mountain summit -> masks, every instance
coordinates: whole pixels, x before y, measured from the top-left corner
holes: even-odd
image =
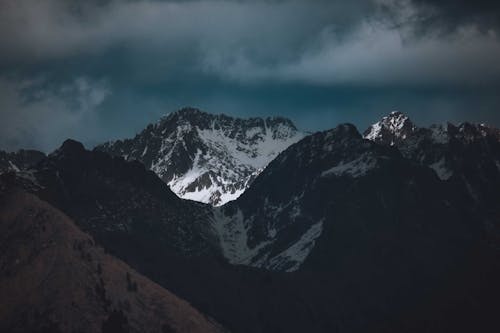
[[[109,142],[95,148],[116,156],[122,156],[128,160],[137,160],[153,171],[180,197],[219,206],[240,196],[259,173],[285,148],[305,137],[288,118],[276,117],[241,119],[221,114],[217,115],[206,113],[194,108],[185,108],[167,115],[155,124],[151,124],[132,139]]]
[[[381,143],[393,145],[399,140],[403,140],[413,132],[416,130],[416,126],[411,121],[408,116],[398,111],[392,111],[389,115],[384,117],[379,121],[370,126],[364,133],[364,138]]]

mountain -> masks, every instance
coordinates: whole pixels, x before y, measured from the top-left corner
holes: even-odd
[[[416,127],[408,117],[402,113],[397,111],[394,111],[369,127],[362,135],[367,139],[389,145],[393,145],[400,141],[405,139],[416,131]]]
[[[369,128],[365,133],[365,137],[378,143],[385,144],[392,143],[397,147],[404,157],[416,163],[431,168],[440,179],[460,191],[465,191],[469,206],[474,206],[477,212],[485,215],[485,227],[496,231],[487,233],[499,241],[500,239],[500,224],[498,218],[500,211],[500,130],[483,124],[462,123],[457,126],[449,123],[445,125],[433,125],[427,128],[414,126],[408,118],[400,113],[392,113]],[[384,128],[383,135],[378,134],[374,129]],[[396,124],[392,128],[386,127],[386,123]],[[412,129],[400,132],[398,128]]]
[[[186,302],[135,271],[123,262],[105,253],[90,236],[79,230],[71,219],[57,209],[33,195],[0,182],[0,240],[2,250],[0,256],[0,328],[2,332],[221,332],[222,328],[213,321],[201,314]]]
[[[168,115],[155,124],[150,125],[132,139],[113,141],[99,146],[95,149],[131,160],[141,161],[146,167],[154,171],[179,197],[212,204],[218,206],[235,199],[245,191],[257,175],[282,151],[292,144],[298,141],[304,136],[289,119],[278,117],[239,119],[223,115],[214,115],[191,108],[185,108]]]
[[[370,126],[364,133],[365,138],[381,144],[394,145],[399,149],[404,156],[418,163],[431,167],[441,179],[446,180],[453,176],[457,177],[464,174],[467,168],[475,167],[482,169],[496,169],[500,169],[500,130],[483,124],[463,123],[457,126],[449,123],[445,126],[441,125],[433,125],[427,128],[416,127],[407,116],[399,112],[393,112],[380,121]]]
[[[467,190],[442,181],[432,169],[404,157],[396,147],[365,140],[353,125],[343,124],[334,129],[309,136],[285,150],[258,176],[249,189],[236,200],[215,209],[214,227],[219,233],[224,254],[230,262],[278,272],[287,271],[292,281],[310,285],[298,287],[300,296],[310,307],[311,315],[333,316],[319,331],[380,331],[384,332],[411,331],[462,331],[475,328],[488,331],[493,325],[493,298],[500,295],[495,279],[500,278],[500,266],[498,262],[498,239],[494,242],[494,231],[487,228],[490,216],[475,209]]]
[[[33,150],[18,150],[20,151],[7,153],[9,152],[0,151],[0,173],[11,171],[18,171],[28,169],[30,166],[35,164],[45,158],[45,154],[39,151]]]
[[[480,231],[478,226],[471,222],[475,217],[462,209],[459,193],[465,195],[465,191],[455,193],[441,182],[431,169],[417,164],[403,157],[396,148],[379,144],[363,139],[354,126],[346,124],[329,131],[314,134],[295,144],[278,156],[254,182],[250,189],[237,200],[216,210],[215,227],[221,236],[224,254],[230,262],[276,270],[295,271],[312,258],[313,254],[333,260],[341,252],[345,261],[346,250],[359,252],[366,257],[356,259],[369,265],[367,258],[377,255],[376,249],[380,246],[397,255],[399,247],[411,244],[425,253],[431,239],[435,246],[445,246],[453,236],[449,230],[456,232],[457,242],[460,237],[468,238]],[[323,249],[321,254],[315,250],[327,238],[328,248]],[[325,269],[336,265],[317,262],[316,266]],[[427,238],[425,245],[417,242]],[[433,239],[426,232],[432,232],[432,237],[440,237]],[[364,239],[370,235],[378,237]],[[351,245],[345,243],[348,238]]]
[[[137,161],[128,161],[97,150],[87,152],[80,143],[70,140],[28,171],[3,174],[0,178],[14,182],[66,214],[108,252],[211,317],[232,332],[392,332],[495,331],[500,272],[495,224],[495,198],[476,201],[463,183],[440,179],[432,168],[405,156],[398,146],[364,139],[354,126],[345,124],[333,129],[308,136],[284,150],[262,171],[240,197],[220,207],[178,198],[160,178]]]
[[[89,233],[99,242],[105,242],[110,249],[123,248],[131,256],[140,260],[141,250],[156,252],[165,252],[185,256],[195,256],[209,254],[218,256],[219,250],[210,227],[206,222],[211,214],[211,206],[180,199],[151,171],[146,169],[139,161],[126,162],[122,157],[113,157],[103,152],[86,150],[81,143],[71,140],[66,140],[59,149],[50,154],[33,169],[29,171],[38,187],[33,190],[39,197],[51,203],[73,218],[84,231]],[[22,179],[26,173],[17,173],[17,177]]]
[[[107,252],[124,261],[134,269],[187,301],[197,309],[212,317],[231,331],[247,333],[285,331],[308,331],[314,323],[314,318],[301,315],[309,311],[310,303],[298,302],[295,290],[305,288],[305,294],[309,283],[293,282],[279,273],[271,273],[228,264],[222,255],[211,223],[213,219],[212,206],[178,198],[163,181],[137,161],[126,161],[120,157],[113,157],[103,152],[85,150],[81,143],[68,139],[62,146],[33,168],[24,172],[7,173],[0,176],[4,182],[16,184],[60,210],[70,217],[80,229],[90,234]]]

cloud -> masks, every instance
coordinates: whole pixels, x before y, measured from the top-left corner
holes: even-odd
[[[500,4],[494,0],[477,0],[473,1],[465,0],[412,0],[412,3],[421,10],[425,10],[427,14],[421,20],[427,27],[433,29],[438,28],[448,30],[453,30],[459,28],[465,24],[472,24],[485,31],[493,29],[498,31],[500,27]]]
[[[4,51],[0,56],[0,62],[11,67],[16,65],[29,64],[81,55],[95,56],[114,48],[130,53],[131,58],[150,55],[163,56],[163,62],[190,66],[200,64],[209,53],[219,52],[227,56],[236,51],[244,53],[255,61],[270,63],[296,58],[296,54],[314,44],[317,37],[326,26],[340,33],[348,30],[366,16],[372,15],[380,5],[374,0],[355,0],[346,2],[319,0],[313,2],[304,0],[280,1],[240,1],[218,0],[183,1],[125,1],[85,2],[57,0],[7,0],[0,5],[0,44]],[[78,4],[77,9],[69,4]]]
[[[242,54],[232,55],[231,61],[221,58],[221,54],[215,54],[208,58],[205,64],[205,70],[236,80],[253,82],[261,80],[292,81],[301,81],[314,84],[381,85],[404,85],[441,84],[448,85],[477,84],[491,82],[496,83],[500,77],[500,42],[495,32],[491,31],[486,35],[473,26],[467,26],[451,34],[437,38],[430,36],[424,36],[408,41],[402,32],[374,22],[362,24],[346,38],[339,40],[335,34],[325,30],[319,46],[303,53],[300,58],[293,61],[281,63],[276,66],[261,65]]]
[[[282,1],[239,1],[217,0],[179,1],[95,1],[87,2],[55,0],[8,0],[1,5],[0,18],[0,44],[4,51],[0,56],[0,67],[10,71],[47,62],[52,63],[74,57],[107,58],[114,49],[121,62],[114,63],[104,60],[107,68],[99,67],[105,71],[126,72],[132,81],[176,80],[185,76],[214,75],[220,78],[242,82],[265,80],[297,80],[315,84],[381,84],[419,84],[423,82],[466,82],[499,78],[498,61],[500,43],[495,28],[485,30],[473,20],[455,22],[455,29],[443,35],[442,30],[421,33],[421,26],[450,7],[435,1],[399,0],[311,1],[300,0]],[[454,10],[457,21],[465,15],[465,10]],[[475,10],[475,17],[486,15],[485,11]],[[462,8],[471,7],[460,1]]]
[[[58,146],[63,138],[73,138],[82,139],[94,136],[92,127],[87,127],[86,123],[94,119],[96,110],[111,92],[105,80],[93,81],[84,77],[79,77],[70,82],[55,86],[51,85],[47,78],[42,77],[32,80],[27,80],[4,77],[0,77],[0,117],[2,121],[0,125],[0,141],[2,145],[0,149],[13,150],[24,148],[39,149],[46,152],[50,151]]]

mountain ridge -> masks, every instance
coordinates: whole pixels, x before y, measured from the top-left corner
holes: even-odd
[[[476,126],[458,126],[436,144],[436,131],[414,128],[404,137],[384,143],[365,139],[352,124],[342,124],[333,129],[309,135],[281,152],[255,179],[247,190],[235,200],[218,207],[178,198],[158,176],[138,161],[110,155],[98,150],[86,151],[80,143],[69,140],[30,170],[4,175],[0,178],[13,176],[17,182],[66,213],[110,252],[142,273],[191,303],[231,330],[245,332],[308,331],[315,332],[348,331],[401,332],[483,330],[493,323],[500,268],[498,264],[498,202],[497,169],[494,162],[498,149],[495,131]],[[429,163],[443,156],[453,162],[454,175],[444,180]]]

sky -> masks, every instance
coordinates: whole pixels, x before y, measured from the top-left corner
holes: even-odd
[[[418,125],[468,121],[500,126],[500,6],[497,1],[431,0],[169,0],[0,0],[0,149],[11,151],[26,147],[49,152],[56,148],[67,138],[77,139],[89,147],[108,140],[130,137],[165,114],[186,106],[192,106],[211,113],[221,113],[242,117],[281,115],[292,119],[300,129],[311,131],[327,129],[344,122],[354,123],[360,131],[394,109],[406,113]]]

